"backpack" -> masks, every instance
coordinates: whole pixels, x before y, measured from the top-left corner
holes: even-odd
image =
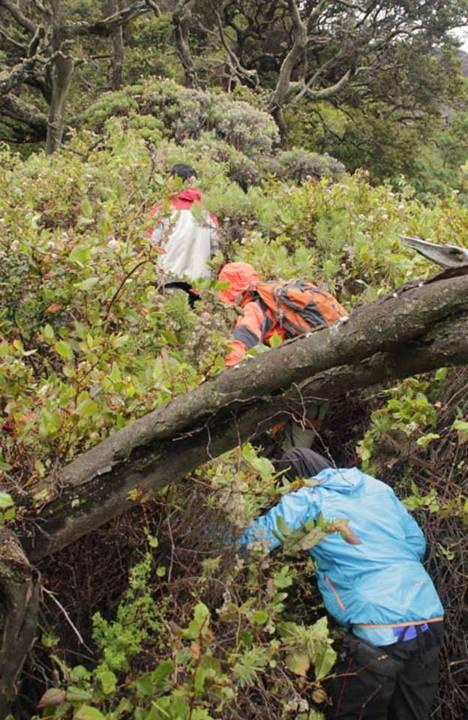
[[[347,317],[347,313],[334,296],[312,284],[304,281],[280,281],[278,282],[261,282],[256,284],[255,290],[260,299],[273,314],[279,325],[285,329],[289,337],[294,337],[331,324],[343,317]]]

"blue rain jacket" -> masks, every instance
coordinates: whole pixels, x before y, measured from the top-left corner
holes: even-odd
[[[282,517],[291,530],[299,530],[308,519],[315,519],[321,511],[325,520],[348,519],[351,530],[362,542],[358,545],[348,544],[339,533],[327,534],[326,538],[309,551],[317,563],[317,582],[327,610],[338,622],[352,630],[354,634],[375,645],[389,645],[397,641],[392,628],[403,624],[443,618],[443,608],[434,586],[421,561],[425,552],[425,540],[421,529],[388,485],[362,472],[358,468],[346,469],[325,469],[310,481],[311,485],[284,496],[280,502],[267,513],[256,520],[239,541],[245,546],[260,540],[265,540],[271,551],[281,544],[275,536],[278,518]]]

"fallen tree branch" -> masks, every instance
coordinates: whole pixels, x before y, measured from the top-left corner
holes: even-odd
[[[153,412],[112,435],[106,440],[77,458],[63,470],[48,479],[48,486],[57,488],[56,494],[31,524],[25,542],[32,559],[37,560],[73,542],[134,505],[129,493],[137,487],[140,495],[176,481],[209,459],[234,447],[257,432],[258,424],[285,410],[285,402],[297,396],[295,386],[306,381],[307,393],[320,397],[336,397],[356,388],[431,370],[441,366],[463,364],[468,360],[468,275],[425,285],[371,304],[354,313],[347,323],[292,341],[254,359],[249,359],[174,401],[164,408]]]
[[[34,580],[31,567],[14,533],[3,528],[0,532],[0,718],[5,718],[15,695],[15,685],[25,658],[35,638],[39,600],[39,585]]]

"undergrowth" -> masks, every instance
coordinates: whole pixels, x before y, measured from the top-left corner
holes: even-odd
[[[149,209],[179,187],[165,176],[168,162],[181,158],[196,165],[208,208],[220,216],[224,257],[252,261],[264,278],[301,278],[326,284],[349,310],[430,271],[428,264],[400,247],[399,234],[417,235],[460,246],[467,213],[454,196],[425,207],[410,188],[371,187],[365,173],[317,180],[313,172],[302,174],[305,157],[283,158],[283,168],[256,169],[255,183],[245,191],[232,179],[242,162],[241,138],[226,150],[224,137],[174,138],[152,122],[132,117],[108,120],[104,107],[100,136],[91,129],[77,134],[61,152],[48,159],[39,153],[23,161],[6,149],[1,149],[0,206],[0,374],[2,523],[22,521],[22,500],[28,498],[32,518],[58,489],[48,480],[52,471],[123,426],[222,371],[232,317],[216,300],[216,282],[200,283],[201,302],[192,311],[181,294],[165,299],[157,285],[156,254],[145,238]],[[41,643],[37,644],[27,665],[18,707],[21,717],[42,716],[77,720],[252,719],[316,720],[326,699],[320,681],[330,672],[339,646],[340,629],[328,625],[314,583],[314,565],[307,555],[243,558],[236,555],[235,539],[241,528],[288,489],[258,448],[246,446],[210,463],[178,486],[136,503],[132,512],[41,564],[45,588]],[[461,634],[461,600],[466,569],[462,555],[467,509],[463,488],[467,459],[466,371],[440,371],[432,376],[408,380],[391,389],[377,389],[372,397],[354,396],[333,412],[321,439],[333,455],[360,462],[396,488],[425,527],[430,546],[429,565],[448,610],[448,634],[441,698],[434,718],[462,719],[467,691],[462,679],[466,653]],[[215,160],[203,156],[200,147],[216,148]],[[353,418],[347,409],[358,402],[360,411]],[[213,118],[222,128],[229,118]]]

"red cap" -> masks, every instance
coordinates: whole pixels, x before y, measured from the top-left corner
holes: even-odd
[[[223,303],[228,304],[240,303],[245,292],[253,290],[260,279],[259,275],[252,265],[244,262],[227,263],[222,269],[218,277],[219,282],[229,283],[229,286],[225,289],[218,291],[217,296]]]

